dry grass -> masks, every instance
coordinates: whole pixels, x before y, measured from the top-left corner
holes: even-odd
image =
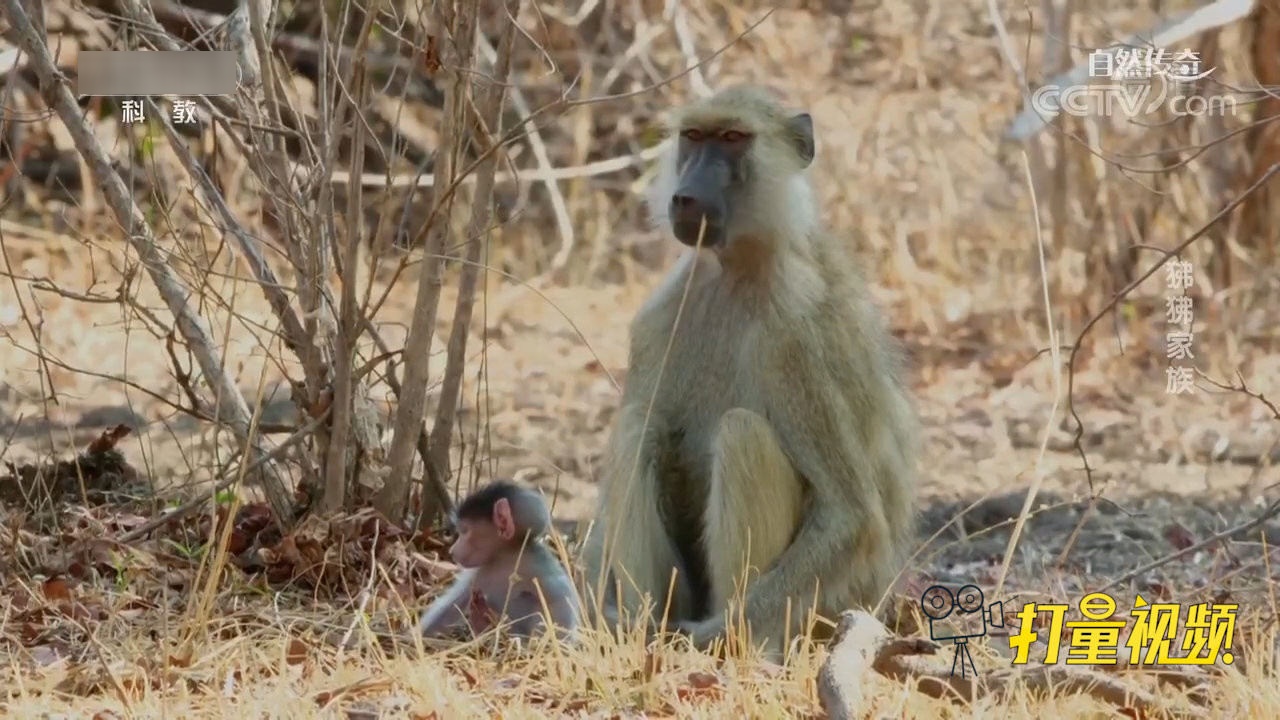
[[[1277,412],[1262,399],[1201,384],[1191,396],[1164,393],[1163,272],[1142,284],[1082,342],[1071,400],[1055,393],[1066,377],[1051,360],[1032,208],[1020,152],[995,141],[1018,108],[1018,94],[991,28],[985,1],[926,7],[897,4],[785,7],[700,71],[712,86],[745,79],[779,83],[815,117],[820,145],[815,175],[830,224],[859,248],[878,299],[908,349],[926,435],[921,494],[924,536],[907,581],[1004,583],[1003,600],[1068,599],[1257,514],[1275,496]],[[9,716],[284,717],[821,717],[814,681],[825,651],[803,651],[784,669],[749,658],[724,662],[677,647],[646,647],[639,639],[590,636],[578,647],[538,644],[523,655],[477,643],[442,649],[385,637],[408,621],[422,597],[396,600],[381,576],[347,590],[270,586],[231,567],[213,577],[169,537],[108,549],[82,581],[69,582],[64,570],[87,537],[137,525],[133,511],[73,506],[62,511],[60,534],[20,529],[30,519],[6,505],[0,577],[13,590],[0,599],[1,709]],[[512,475],[545,489],[565,522],[587,518],[594,500],[595,467],[625,374],[627,321],[672,256],[673,247],[644,230],[638,192],[644,164],[558,183],[575,242],[565,264],[551,273],[564,241],[545,189],[534,183],[522,211],[493,232],[473,329],[452,463],[458,483]],[[94,409],[128,407],[144,421],[120,448],[165,499],[191,492],[223,472],[231,444],[135,387],[175,401],[182,397],[166,354],[163,324],[143,322],[146,312],[168,318],[149,283],[132,278],[131,303],[83,301],[85,295],[113,296],[135,259],[91,193],[58,194],[23,186],[0,215],[0,436],[0,458],[23,463],[81,446],[122,415],[88,416]],[[1036,190],[1043,211],[1059,191],[1069,211],[1062,236],[1042,211],[1051,318],[1066,346],[1126,281],[1116,266],[1134,242],[1167,250],[1199,228],[1226,201],[1205,190],[1211,154],[1159,173],[1122,172],[1121,165],[1156,165],[1147,152],[1203,142],[1203,126],[1110,127],[1078,119],[1069,129],[1102,144],[1097,154],[1069,142],[1067,183]],[[1205,548],[1116,589],[1122,609],[1137,591],[1183,603],[1225,595],[1242,603],[1236,665],[1209,674],[1198,717],[1280,717],[1275,587],[1280,528],[1274,520],[1229,544]],[[1280,394],[1275,324],[1278,268],[1246,243],[1205,240],[1186,254],[1197,270],[1196,365],[1207,376],[1270,398]],[[167,222],[175,267],[193,282],[239,383],[250,398],[299,368],[279,347],[276,319],[206,216],[179,192]],[[540,40],[565,74],[590,65],[579,84],[584,95],[632,91],[685,67],[676,21],[662,19],[660,2],[616,10],[618,43],[658,32],[634,60],[550,16]],[[555,166],[568,167],[638,152],[657,110],[694,92],[691,80],[620,103],[574,107],[541,129]],[[905,681],[871,677],[872,717],[1094,717],[1113,710],[1087,695],[983,697],[967,705],[930,698]],[[726,43],[763,13],[756,5],[686,3],[690,39],[701,56]],[[1150,25],[1150,15],[1097,1],[1077,10],[1073,41],[1093,48]],[[374,320],[391,348],[403,346],[419,259],[413,255]],[[1041,78],[1039,37],[1020,5],[1003,16],[1034,79]],[[1011,522],[1033,482],[1042,494],[1002,578]],[[256,229],[266,224],[261,199],[238,181],[227,183],[229,203]],[[1008,666],[1003,638],[995,635],[973,652],[982,673]],[[535,106],[560,92],[536,67],[520,84]],[[1243,51],[1223,52],[1217,71],[1243,87],[1250,76]],[[399,214],[398,196],[366,190],[370,216]],[[1170,714],[1192,707],[1187,691],[1166,686],[1156,693]],[[429,135],[439,113],[411,106],[402,122]],[[1084,474],[1067,409],[1079,413],[1092,478]],[[172,158],[157,148],[153,171],[186,188]],[[377,295],[392,282],[395,257],[367,276]],[[1228,286],[1215,285],[1224,255],[1238,259]],[[446,286],[439,327],[448,327],[455,298]],[[961,533],[942,525],[974,502]],[[1242,30],[1227,29],[1221,47],[1243,47]],[[1135,688],[1155,689],[1151,675],[1124,674]],[[36,128],[67,148],[56,121]],[[1135,277],[1160,256],[1139,251]],[[520,206],[514,186],[502,186],[498,198]],[[514,160],[521,169],[539,165],[527,149]],[[614,65],[624,68],[611,88],[599,85]],[[102,120],[102,136],[118,141],[118,125]],[[451,221],[466,221],[465,197]],[[594,65],[577,56],[593,46]]]
[[[156,617],[145,619],[126,611],[95,625],[83,655],[60,656],[46,645],[14,654],[0,673],[9,688],[5,711],[11,717],[113,717],[260,717],[441,717],[755,717],[824,717],[813,687],[823,653],[800,652],[783,668],[750,657],[719,663],[706,655],[679,648],[647,647],[633,635],[618,639],[591,635],[576,647],[538,640],[522,650],[476,643],[432,650],[406,645],[380,652],[376,637],[358,625],[352,641],[363,650],[340,651],[319,637],[354,622],[349,615],[308,608],[300,599],[259,597],[234,603],[244,609],[219,611],[210,620]],[[1243,618],[1236,665],[1198,687],[1161,686],[1138,672],[1116,676],[1136,693],[1157,692],[1161,706],[1144,716],[1271,717],[1280,701],[1273,659],[1275,633],[1248,634],[1257,618]],[[1034,694],[1014,683],[999,700],[981,697],[964,706],[909,690],[912,683],[868,675],[867,710],[872,717],[1038,717],[1094,717],[1115,709],[1081,692],[1060,692],[1051,687]],[[980,675],[1008,667],[1001,655],[978,646],[974,654]],[[949,649],[927,661],[934,670],[945,673],[951,660]],[[198,639],[178,641],[192,631]]]

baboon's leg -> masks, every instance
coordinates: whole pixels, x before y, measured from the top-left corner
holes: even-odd
[[[763,416],[744,409],[734,408],[725,413],[719,422],[713,445],[713,465],[705,518],[704,537],[711,590],[711,607],[718,613],[723,612],[745,577],[748,584],[765,571],[790,544],[799,526],[804,507],[804,485],[779,445],[777,437]],[[803,613],[805,608],[796,608],[794,612]]]
[[[670,617],[674,620],[685,619],[691,603],[690,594],[677,551],[659,512],[659,490],[652,449],[644,427],[644,407],[625,406],[620,410],[607,455],[598,518],[583,547],[585,597],[603,599],[607,621],[618,611],[634,614],[640,612],[646,599],[656,620],[667,610],[668,592],[672,590]],[[620,596],[614,597],[614,589],[620,590]],[[597,587],[602,578],[606,585]]]

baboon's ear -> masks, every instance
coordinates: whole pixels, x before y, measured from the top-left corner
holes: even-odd
[[[515,524],[510,503],[507,498],[503,497],[497,500],[494,505],[492,521],[498,532],[500,537],[505,541],[509,541],[515,537]]]
[[[812,119],[809,113],[799,113],[788,119],[786,123],[787,130],[791,134],[796,152],[802,163],[803,167],[807,167],[812,161],[816,152]]]

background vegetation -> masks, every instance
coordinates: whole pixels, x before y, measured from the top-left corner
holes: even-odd
[[[546,491],[569,544],[593,505],[596,465],[625,374],[627,321],[678,250],[647,228],[641,201],[665,108],[734,81],[769,82],[814,115],[820,145],[813,173],[829,226],[854,248],[908,357],[927,437],[921,464],[922,545],[899,590],[908,605],[925,585],[977,583],[1007,609],[1106,588],[1125,612],[1136,597],[1241,603],[1232,666],[1165,673],[1100,670],[1090,677],[1009,672],[1007,627],[972,645],[983,680],[961,700],[923,681],[945,670],[950,650],[903,665],[880,645],[870,674],[846,673],[872,716],[1092,714],[1120,705],[1129,715],[1276,716],[1275,562],[1280,362],[1274,318],[1280,287],[1270,176],[1280,155],[1274,132],[1280,17],[1274,2],[1162,3],[788,3],[589,0],[568,2],[241,4],[224,0],[4,0],[0,145],[0,493],[4,708],[8,714],[382,716],[839,717],[816,689],[826,650],[805,647],[787,668],[644,645],[634,633],[518,653],[485,639],[442,650],[405,637],[415,611],[450,577],[433,520],[460,490],[493,477],[514,477]],[[1238,100],[1223,116],[1066,116],[1027,140],[1009,136],[1028,93],[1101,48],[1143,32],[1153,48],[1196,50],[1208,75],[1196,90]],[[79,51],[135,48],[234,50],[245,76],[244,94],[196,100],[198,126],[173,124],[170,96],[146,99],[143,123],[125,123],[121,99],[73,96]],[[1166,261],[1192,263],[1193,357],[1172,363],[1166,351]],[[1195,392],[1166,393],[1169,365],[1194,368]]]

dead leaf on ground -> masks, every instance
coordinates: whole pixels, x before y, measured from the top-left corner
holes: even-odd
[[[1167,526],[1164,531],[1164,538],[1177,550],[1184,550],[1194,545],[1197,540],[1190,530],[1181,524],[1175,522]]]
[[[724,695],[719,676],[711,673],[696,671],[690,673],[687,677],[687,684],[677,688],[676,694],[681,701],[692,702],[709,699],[719,699]]]
[[[72,597],[70,585],[64,579],[55,577],[46,580],[42,585],[42,591],[46,599],[52,601],[70,601]]]

